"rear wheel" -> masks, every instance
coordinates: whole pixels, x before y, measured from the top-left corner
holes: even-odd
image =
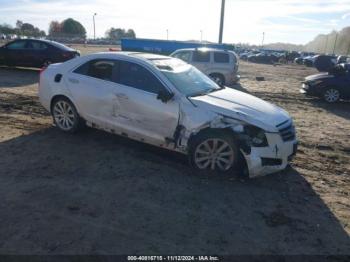
[[[83,123],[82,124],[82,120],[78,114],[76,109],[75,107],[70,100],[64,97],[58,97],[54,102],[53,101],[51,113],[52,111],[53,120],[56,126],[61,130],[68,133],[74,133],[78,131],[81,127]]]
[[[209,131],[196,136],[190,146],[190,153],[189,155],[192,166],[196,169],[200,171],[209,171],[217,173],[228,173],[235,169],[237,165],[238,156],[238,149],[232,135],[228,133],[219,131]]]
[[[334,103],[338,101],[339,101],[340,97],[340,93],[339,90],[338,90],[334,88],[329,88],[326,90],[325,91],[323,95],[324,100],[329,103]]]
[[[225,79],[223,75],[215,73],[209,75],[211,79],[217,83],[219,85],[224,85],[225,83]]]

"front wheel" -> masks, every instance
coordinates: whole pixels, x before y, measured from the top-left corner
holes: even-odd
[[[217,173],[228,173],[235,169],[237,165],[238,155],[238,148],[236,144],[232,135],[230,133],[210,131],[205,133],[201,134],[194,138],[194,140],[190,148],[190,155],[189,155],[191,164],[194,168],[200,171],[209,171]]]
[[[338,90],[334,88],[329,88],[326,90],[325,91],[323,95],[324,100],[329,103],[334,103],[338,101],[339,101],[340,97],[340,93],[339,90]]]
[[[77,132],[80,128],[82,124],[82,120],[78,114],[76,109],[72,102],[66,98],[62,97],[61,97],[53,101],[51,113],[52,111],[53,120],[56,126],[62,131],[69,133],[73,133]]]
[[[225,83],[225,79],[223,75],[214,73],[215,74],[210,74],[210,78],[220,86],[224,85]]]

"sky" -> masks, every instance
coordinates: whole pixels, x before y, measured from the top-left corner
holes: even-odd
[[[15,26],[16,20],[21,20],[32,24],[47,32],[50,21],[55,20],[61,21],[70,17],[82,23],[86,29],[88,37],[93,37],[93,14],[96,13],[96,36],[102,38],[109,27],[123,28],[127,29],[131,28],[135,30],[137,37],[146,38],[167,39],[167,29],[169,39],[178,40],[200,40],[202,31],[203,40],[217,42],[219,31],[221,0],[72,0],[0,0],[0,24],[7,23]],[[240,43],[261,44],[264,31],[265,33],[265,43],[286,42],[284,43],[304,44],[310,41],[317,35],[331,32],[333,30],[339,30],[346,26],[350,26],[350,0],[226,0],[224,32],[223,41],[227,43]]]

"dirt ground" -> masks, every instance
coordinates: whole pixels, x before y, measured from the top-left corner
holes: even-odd
[[[38,70],[0,68],[0,254],[7,254],[228,254],[350,254],[350,103],[343,102],[336,105],[328,105],[316,99],[307,98],[298,93],[300,82],[307,75],[315,73],[313,69],[292,65],[277,66],[240,63],[242,89],[285,108],[294,118],[300,142],[298,154],[289,168],[281,173],[247,181],[241,181],[235,178],[203,177],[194,175],[183,156],[146,145],[100,131],[89,129],[77,135],[63,134],[54,128],[50,117],[40,105],[37,98]],[[97,46],[91,49],[80,47],[83,53],[97,51]],[[261,82],[255,80],[255,76],[264,76],[266,80]]]

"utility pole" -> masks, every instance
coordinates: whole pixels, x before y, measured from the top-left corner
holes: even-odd
[[[94,41],[96,38],[96,34],[95,21],[95,17],[97,14],[98,13],[94,13],[93,18],[93,22],[94,36]]]
[[[338,36],[338,33],[336,33],[336,38],[335,39],[333,51],[333,56],[335,54],[335,50]]]
[[[225,0],[222,0],[221,9],[221,17],[220,22],[219,37],[219,44],[222,44],[223,34],[224,21],[225,7]]]
[[[203,32],[204,31],[200,30],[200,40],[201,44],[203,40]]]
[[[262,49],[264,45],[265,33],[266,32],[263,32],[262,43],[261,47],[262,45]]]
[[[166,31],[167,40],[169,40],[169,30],[167,28]]]

